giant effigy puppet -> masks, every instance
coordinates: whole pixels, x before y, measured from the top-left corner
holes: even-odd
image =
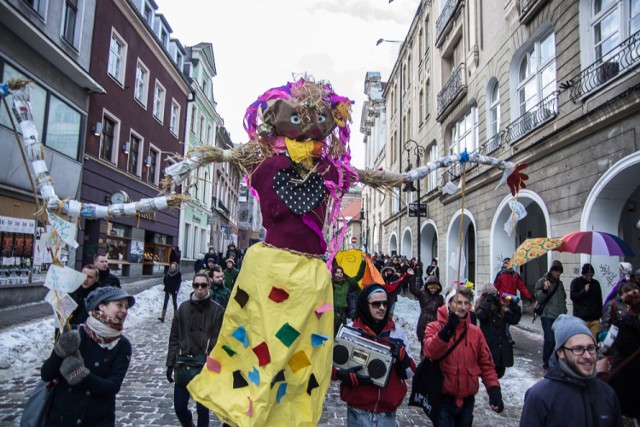
[[[343,237],[339,230],[341,197],[357,182],[384,190],[427,176],[432,171],[458,162],[486,164],[504,170],[501,182],[507,181],[514,198],[527,177],[519,171],[525,166],[466,151],[437,159],[404,174],[358,169],[352,166],[349,146],[351,101],[335,92],[330,84],[305,76],[265,92],[247,110],[243,122],[250,141],[229,150],[206,146],[198,147],[181,161],[166,168],[165,188],[185,183],[196,168],[212,162],[229,162],[240,168],[260,204],[266,240],[249,247],[226,310],[218,341],[201,372],[187,386],[196,400],[214,411],[221,420],[233,426],[301,426],[318,424],[331,375],[333,340],[332,286],[329,268]],[[27,86],[15,84],[0,86],[0,96],[13,95],[13,109],[21,129],[23,150],[31,163],[36,185],[51,221],[60,221],[57,216],[95,218],[137,214],[178,206],[187,196],[173,194],[122,204],[105,206],[58,199],[43,160],[44,153],[32,120]],[[51,244],[73,243],[71,233],[55,234],[55,226]],[[58,301],[74,288],[54,286]]]

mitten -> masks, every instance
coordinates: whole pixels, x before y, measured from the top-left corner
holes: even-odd
[[[372,384],[373,382],[368,375],[359,373],[363,366],[356,366],[351,368],[345,369],[337,369],[336,374],[337,378],[343,383],[353,386],[357,386],[360,384]]]
[[[166,370],[166,376],[167,380],[169,383],[173,383],[174,381],[173,376],[173,372],[174,368],[170,366],[168,366]]]
[[[85,378],[89,375],[90,371],[85,367],[83,358],[79,353],[75,353],[77,354],[70,355],[65,358],[60,367],[60,373],[70,385],[75,385],[81,382]]]
[[[55,354],[59,357],[64,358],[77,352],[79,348],[81,340],[78,330],[73,330],[71,331],[65,332],[60,335],[54,349]]]
[[[397,340],[393,340],[393,344],[391,347],[391,354],[393,358],[397,361],[398,365],[402,370],[406,370],[410,365],[410,359],[406,352],[406,348],[404,344],[401,340],[395,339]]]
[[[503,402],[500,388],[496,386],[488,388],[489,402],[492,409],[498,413],[501,413],[504,409],[504,404]]]
[[[438,335],[443,341],[448,342],[454,335],[456,327],[459,325],[460,321],[459,317],[449,309],[448,318],[446,323],[440,331]]]

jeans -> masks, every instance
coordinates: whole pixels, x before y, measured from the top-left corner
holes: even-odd
[[[543,329],[544,335],[543,351],[542,355],[543,361],[543,367],[548,369],[549,365],[549,361],[552,354],[555,343],[554,334],[552,328],[552,326],[555,320],[547,317],[541,317],[541,324]]]
[[[190,426],[192,421],[192,414],[188,407],[190,396],[189,392],[186,386],[179,385],[174,383],[174,410],[180,422],[183,426]],[[196,403],[196,408],[198,416],[197,427],[205,427],[209,426],[209,409],[199,403]]]
[[[173,293],[165,292],[163,308],[163,310],[166,310],[168,305],[169,297],[170,296],[171,296],[174,310],[174,312],[177,311],[177,292]]]
[[[473,420],[474,399],[473,397],[465,399],[462,407],[458,408],[455,404],[455,402],[448,402],[444,395],[442,400],[439,416],[439,427],[471,427]]]
[[[378,413],[356,408],[348,405],[347,418],[347,427],[396,427],[396,412]]]
[[[341,326],[346,324],[347,322],[347,308],[334,308],[334,337],[336,336]]]

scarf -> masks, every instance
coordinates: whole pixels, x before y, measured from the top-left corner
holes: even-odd
[[[101,347],[109,350],[115,347],[123,333],[123,325],[124,319],[120,320],[109,317],[102,312],[95,310],[89,314],[87,320],[83,326],[87,335]]]
[[[167,273],[167,274],[169,277],[173,277],[180,273],[180,269],[178,267],[175,271],[169,270]]]

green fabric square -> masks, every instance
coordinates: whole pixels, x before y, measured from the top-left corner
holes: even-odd
[[[223,345],[222,348],[229,356],[229,357],[233,357],[236,353],[235,351],[228,346],[227,345]]]
[[[285,346],[290,347],[293,342],[297,339],[300,334],[298,331],[287,323],[285,323],[276,334],[276,336]]]

